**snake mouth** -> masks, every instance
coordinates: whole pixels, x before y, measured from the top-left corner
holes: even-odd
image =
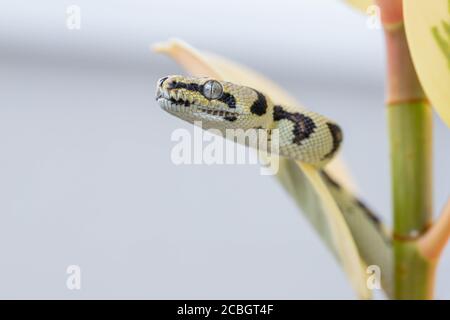
[[[197,112],[204,113],[215,116],[223,117],[227,118],[232,117],[237,117],[238,114],[234,112],[232,112],[221,110],[214,110],[198,107],[197,107],[195,111]]]
[[[204,106],[198,105],[193,101],[185,100],[181,98],[177,99],[173,97],[169,97],[161,92],[158,92],[156,99],[159,105],[165,110],[169,112],[182,113],[187,113],[207,115],[208,117],[222,120],[225,119],[229,121],[233,121],[236,120],[240,113],[223,110],[215,110]]]

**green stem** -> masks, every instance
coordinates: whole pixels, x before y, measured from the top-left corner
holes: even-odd
[[[434,285],[434,276],[436,264],[435,261],[427,261],[418,251],[415,243],[402,242],[396,241],[394,245],[395,259],[395,287],[394,298],[397,299],[419,300],[432,299],[433,297]]]
[[[389,22],[400,21],[389,26],[385,20],[385,33],[387,53],[388,77],[387,92],[391,163],[393,214],[394,222],[394,299],[432,299],[434,276],[434,263],[422,257],[417,248],[417,239],[424,233],[431,223],[432,197],[432,115],[415,71],[409,50],[401,14],[401,2],[391,2],[378,0],[387,16],[393,19]]]
[[[403,22],[403,0],[374,0],[381,10],[381,18],[385,31],[387,55],[387,94],[391,160],[392,194],[394,222],[394,299],[429,299],[433,298],[434,273],[437,259],[433,258],[434,248],[430,248],[430,241],[438,241],[442,248],[447,238],[446,227],[447,223],[440,227],[424,241],[423,235],[430,226],[432,217],[432,116],[431,111],[417,76],[410,54]],[[429,253],[428,259],[422,253]],[[444,222],[449,220],[444,217]]]
[[[395,299],[426,299],[432,297],[434,274],[434,264],[421,256],[418,251],[415,240],[426,231],[431,221],[431,209],[432,203],[431,188],[431,149],[432,115],[430,107],[426,102],[407,102],[388,105],[389,130],[390,138],[394,222],[394,234],[395,238],[394,245],[395,284],[394,295]]]
[[[394,218],[394,228],[396,236],[402,239],[413,239],[424,232],[429,225],[431,218],[431,133],[432,114],[430,106],[425,102],[408,103],[388,105],[388,110],[391,150],[392,182]]]

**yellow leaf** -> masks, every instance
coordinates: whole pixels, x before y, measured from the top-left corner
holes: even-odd
[[[365,277],[365,267],[359,254],[353,238],[340,210],[331,194],[321,178],[318,171],[309,165],[297,162],[299,166],[303,171],[321,198],[324,211],[327,215],[332,239],[335,244],[340,256],[344,269],[349,277],[353,288],[362,299],[368,299],[371,295],[367,288]]]
[[[404,19],[408,43],[411,53],[414,65],[423,88],[432,105],[446,124],[450,127],[450,0],[436,0],[428,1],[409,0],[403,1]]]
[[[185,42],[178,39],[172,39],[166,42],[158,43],[153,46],[153,50],[159,53],[167,54],[192,75],[214,77],[220,79],[225,79],[240,84],[256,88],[263,92],[269,93],[271,100],[278,104],[301,106],[296,100],[284,90],[265,77],[247,67],[214,54],[197,50]],[[338,154],[327,166],[327,170],[330,175],[348,190],[352,191],[356,191],[357,187],[346,166]]]
[[[364,12],[366,12],[368,7],[373,4],[373,0],[345,0],[345,2],[346,2],[353,7]]]
[[[269,94],[272,100],[276,103],[292,105],[298,105],[294,98],[285,93],[281,88],[262,76],[248,68],[225,59],[216,55],[198,51],[180,40],[172,40],[166,43],[162,43],[155,45],[154,49],[158,52],[167,54],[173,58],[185,68],[190,73],[197,76],[208,76],[229,81],[256,88],[261,91]],[[347,274],[353,287],[359,296],[365,299],[370,298],[371,295],[366,285],[366,277],[364,265],[357,249],[355,242],[343,217],[334,199],[325,185],[317,170],[305,164],[297,163],[311,183],[311,187],[315,189],[320,198],[323,209],[326,213],[327,228],[331,234],[330,235],[343,267]],[[348,186],[350,179],[340,172],[334,176],[339,176],[343,184]],[[338,165],[333,168],[339,168]]]

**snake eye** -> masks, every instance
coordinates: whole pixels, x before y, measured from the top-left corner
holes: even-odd
[[[204,84],[203,89],[203,95],[208,99],[218,99],[222,96],[223,92],[223,88],[221,84],[217,81],[213,80],[209,80]]]

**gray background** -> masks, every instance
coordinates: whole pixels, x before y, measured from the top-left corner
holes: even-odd
[[[260,176],[256,165],[174,166],[170,160],[170,135],[174,129],[192,127],[161,111],[154,101],[154,88],[157,77],[183,72],[173,61],[148,51],[151,43],[175,36],[253,67],[283,85],[309,108],[328,115],[343,126],[346,136],[343,152],[366,200],[390,224],[390,191],[385,110],[383,106],[384,66],[382,31],[366,28],[366,17],[338,1],[324,0],[287,1],[138,1],[15,1],[0,3],[0,298],[346,298],[355,298],[344,275],[290,199],[272,177]],[[441,208],[450,191],[450,142],[448,128],[435,116],[435,211]],[[450,298],[450,253],[447,249],[437,274],[437,298]],[[66,267],[73,263],[82,268],[82,291],[71,291],[66,288]],[[65,27],[66,6],[77,4],[82,9],[81,30],[72,32]]]

